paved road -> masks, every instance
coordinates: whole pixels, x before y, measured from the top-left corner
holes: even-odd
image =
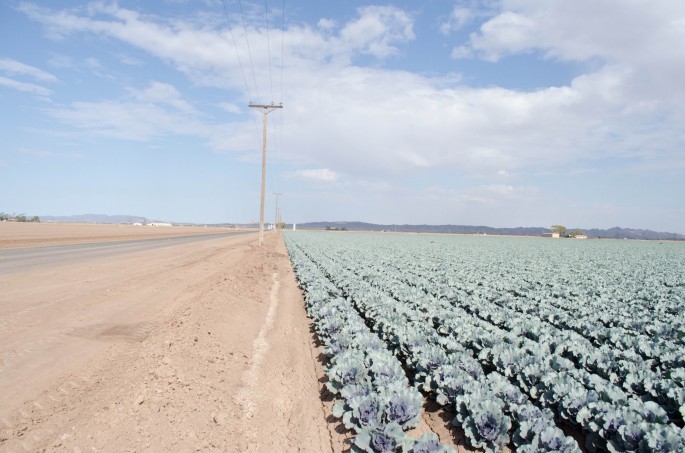
[[[0,275],[64,264],[79,262],[94,259],[99,259],[131,253],[163,248],[207,240],[253,233],[251,232],[231,232],[229,233],[209,234],[160,238],[114,241],[94,243],[62,245],[0,250]]]

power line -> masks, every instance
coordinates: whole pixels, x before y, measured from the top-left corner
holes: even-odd
[[[282,13],[282,34],[281,57],[281,66],[280,89],[280,101],[283,102],[283,84],[284,62],[284,47],[285,25],[285,0],[283,0]]]
[[[276,128],[277,123],[274,119],[271,123],[275,126],[271,128],[272,139],[270,148],[271,166],[270,181],[272,187],[277,188],[277,183],[276,178],[274,174],[277,169],[277,164],[278,146]]]
[[[245,17],[242,5],[242,1],[239,0],[239,4],[241,12],[242,20],[244,31],[246,38],[247,45],[253,77],[258,98],[261,99],[261,96],[259,91],[257,82],[256,77],[256,73],[254,67],[249,41],[246,25]]]
[[[230,33],[234,47],[236,55],[244,82],[246,92],[248,96],[248,100],[252,103],[252,98],[247,81],[241,60],[239,54],[236,43],[231,24],[227,10],[226,3],[225,5],[225,0],[222,0],[223,7]]]
[[[282,7],[282,34],[281,57],[280,91],[280,102],[283,102],[283,87],[284,65],[284,49],[285,27],[285,0],[283,0]],[[280,123],[280,130],[279,128],[280,136],[279,159],[279,178],[281,186],[283,183],[283,111],[280,111],[279,119]]]
[[[270,45],[269,28],[268,11],[268,5],[267,0],[265,0],[265,20],[266,24],[267,46],[268,55],[269,69],[269,75],[271,94],[271,102],[273,103],[274,100],[273,95],[273,91],[272,68],[271,60]]]

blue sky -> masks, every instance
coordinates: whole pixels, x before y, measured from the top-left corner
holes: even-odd
[[[162,220],[206,223],[255,221],[259,218],[261,115],[246,106],[250,103],[283,103],[285,108],[269,115],[267,194],[280,191],[284,221],[356,220],[380,223],[465,224],[499,226],[633,227],[685,233],[685,3],[668,0],[591,0],[411,1],[273,2],[226,1],[227,19],[221,1],[65,1],[43,2],[3,0],[0,9],[0,211],[33,215],[128,214]],[[266,219],[273,219],[274,196],[267,197]]]

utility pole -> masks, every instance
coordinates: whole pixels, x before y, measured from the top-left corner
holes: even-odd
[[[271,104],[272,105],[249,104],[249,108],[254,108],[263,113],[263,138],[262,161],[261,195],[260,212],[260,225],[259,246],[263,245],[264,229],[264,215],[265,193],[266,165],[267,130],[267,115],[276,109],[284,108],[282,104],[277,105]]]
[[[275,217],[274,218],[274,230],[277,230],[277,226],[279,222],[279,210],[278,206],[279,196],[283,195],[281,194],[283,193],[273,193],[276,197]]]

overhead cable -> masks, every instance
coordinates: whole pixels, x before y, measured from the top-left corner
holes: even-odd
[[[244,82],[246,93],[248,97],[249,102],[252,102],[252,98],[245,74],[243,66],[241,61],[236,43],[228,13],[226,5],[224,0],[222,0],[223,7],[225,15],[229,29],[232,40],[236,55]]]
[[[239,0],[239,4],[241,12],[243,27],[246,39],[251,68],[256,91],[257,93],[257,98],[261,100],[261,97],[258,86],[251,52],[248,35],[245,18],[244,11],[242,6],[242,2],[243,1]]]

